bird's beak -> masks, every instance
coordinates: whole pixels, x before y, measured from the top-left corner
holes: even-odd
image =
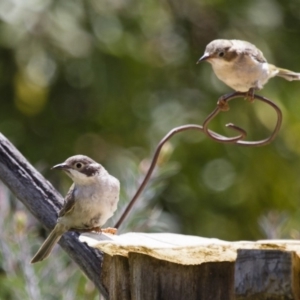
[[[61,170],[66,170],[71,168],[65,163],[60,163],[62,164],[58,164],[52,167],[51,169],[54,170],[52,169]]]
[[[209,53],[204,53],[204,54],[197,62],[197,64],[200,62],[208,60],[211,56],[210,57]]]

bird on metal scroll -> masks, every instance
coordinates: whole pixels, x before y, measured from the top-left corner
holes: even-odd
[[[238,40],[217,39],[212,41],[207,45],[204,53],[197,63],[204,61],[209,62],[212,66],[213,70],[217,77],[227,85],[236,91],[248,93],[249,99],[253,96],[255,90],[261,90],[270,78],[277,76],[281,77],[289,81],[300,80],[300,74],[289,70],[280,68],[268,63],[263,54],[256,46],[246,41]]]
[[[103,166],[86,156],[81,155],[77,155],[69,158],[64,162],[53,167],[52,169],[63,170],[74,182],[66,196],[64,204],[59,213],[56,225],[38,251],[32,259],[30,263],[35,263],[43,260],[49,256],[54,246],[65,232],[72,230],[84,231],[115,232],[114,228],[100,229],[113,214],[116,210],[119,199],[119,195],[120,185],[118,180],[107,172]]]

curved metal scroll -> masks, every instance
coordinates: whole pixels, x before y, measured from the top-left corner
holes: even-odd
[[[224,110],[224,106],[227,108],[224,104],[226,104],[233,99],[242,97],[246,97],[249,95],[246,93],[239,92],[235,92],[221,97],[218,103],[222,100],[222,105],[218,105],[218,107],[207,117],[203,123],[203,132],[209,137],[214,140],[218,142],[225,143],[233,143],[245,146],[262,146],[268,144],[273,141],[280,129],[282,121],[282,113],[279,107],[273,102],[265,97],[259,95],[253,94],[253,100],[256,99],[265,103],[271,106],[275,111],[277,115],[277,121],[274,129],[272,133],[268,138],[258,141],[242,141],[246,136],[246,131],[239,127],[231,123],[226,125],[226,126],[231,128],[240,133],[241,135],[229,138],[215,133],[208,129],[209,124],[220,112]]]
[[[222,143],[229,143],[247,146],[262,146],[270,143],[276,136],[280,128],[282,121],[282,113],[278,106],[270,100],[261,96],[253,94],[251,96],[251,100],[257,99],[269,105],[277,112],[277,122],[274,130],[268,138],[258,141],[242,141],[247,135],[245,130],[231,123],[226,125],[228,127],[239,133],[239,135],[234,137],[226,137],[209,129],[208,126],[213,119],[222,111],[229,109],[228,102],[236,98],[244,97],[248,98],[249,94],[247,93],[235,92],[221,97],[218,102],[218,107],[204,120],[203,126],[199,125],[191,124],[180,126],[173,129],[160,141],[155,151],[149,168],[144,178],[137,191],[127,206],[125,210],[115,226],[118,229],[132,208],[148,182],[154,169],[162,147],[171,137],[177,133],[188,130],[197,130],[202,132],[215,141]]]

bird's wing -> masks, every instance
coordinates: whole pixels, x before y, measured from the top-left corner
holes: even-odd
[[[245,53],[252,56],[254,59],[262,63],[268,62],[267,61],[264,56],[262,52],[253,45],[249,43],[249,47],[247,46],[245,50]]]
[[[234,39],[233,44],[231,49],[244,54],[249,55],[258,62],[263,63],[267,62],[262,52],[254,45],[248,42],[244,41],[243,42],[243,47],[240,46],[241,41],[235,40]]]
[[[255,50],[253,49],[246,48],[245,51],[246,54],[251,55],[253,59],[257,60],[258,62],[263,63],[267,62],[267,61],[263,55],[263,54],[260,50],[255,47]]]
[[[70,212],[73,210],[75,202],[74,189],[75,191],[75,185],[73,184],[69,190],[64,200],[64,204],[61,210],[60,211],[58,216],[61,217]]]

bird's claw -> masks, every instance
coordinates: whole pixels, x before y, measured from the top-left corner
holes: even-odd
[[[220,110],[223,111],[227,111],[229,110],[229,106],[227,102],[223,97],[222,95],[218,100],[217,104]]]
[[[102,229],[102,233],[108,233],[113,235],[116,234],[117,230],[117,228],[113,228],[110,227]]]
[[[250,101],[248,102],[253,103],[255,98],[254,96],[255,90],[252,88],[251,87],[248,91],[248,92],[245,93],[245,100]]]

